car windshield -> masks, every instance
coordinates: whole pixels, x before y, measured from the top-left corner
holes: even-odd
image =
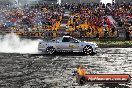
[[[75,41],[81,42],[81,41],[75,38],[70,38]]]

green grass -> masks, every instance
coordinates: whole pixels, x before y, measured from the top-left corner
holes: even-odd
[[[92,38],[94,39],[87,38],[85,39],[81,39],[79,40],[87,41],[94,42],[98,44],[105,45],[132,45],[132,39],[131,41],[127,41],[123,39],[119,38],[121,39],[117,38],[103,39],[103,38],[98,41],[96,40],[98,39]]]
[[[132,43],[132,41],[102,41],[96,42],[98,41],[92,41],[95,42],[98,44],[105,45],[131,45]]]

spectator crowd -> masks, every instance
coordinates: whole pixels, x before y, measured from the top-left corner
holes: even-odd
[[[67,35],[70,35],[76,37],[98,37],[96,38],[103,37],[107,38],[110,37],[116,37],[118,33],[116,29],[117,26],[127,29],[132,25],[132,5],[123,3],[119,4],[118,3],[111,5],[113,4],[108,4],[106,5],[101,3],[97,4],[98,3],[69,4],[59,5],[55,4],[51,4],[49,5],[44,3],[42,4],[30,5],[26,5],[22,8],[14,7],[10,7],[8,6],[10,5],[0,6],[0,27],[1,31],[13,32],[19,35],[24,36],[38,36],[55,37],[59,36],[59,31],[61,31],[61,26],[64,16],[65,12],[69,12],[68,18],[66,24],[65,31]],[[116,21],[114,22],[113,23],[109,17],[110,16]]]
[[[49,6],[45,4],[41,5],[36,5],[32,6],[28,7],[30,6],[24,6],[26,7],[22,9],[18,8],[7,9],[7,8],[2,9],[1,15],[2,19],[1,17],[1,22],[0,26],[2,31],[6,30],[17,33],[17,34],[22,35],[40,36],[45,36],[43,35],[50,36],[54,36],[50,33],[53,32],[57,32],[58,30],[59,29],[63,14],[63,9],[58,5],[57,5],[53,7],[54,6]]]

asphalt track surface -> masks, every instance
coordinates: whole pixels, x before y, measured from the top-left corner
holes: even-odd
[[[88,84],[81,86],[78,85],[75,80],[75,77],[72,76],[72,72],[76,67],[78,64],[82,64],[87,70],[88,73],[105,74],[125,74],[123,73],[132,75],[132,49],[130,48],[101,48],[98,52],[97,54],[91,56],[89,55],[82,55],[82,53],[58,53],[54,55],[38,54],[28,54],[2,53],[0,55],[0,88],[132,88],[132,83],[115,85],[97,84]]]

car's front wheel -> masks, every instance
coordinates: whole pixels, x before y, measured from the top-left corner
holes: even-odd
[[[47,47],[46,50],[46,51],[48,54],[52,54],[55,53],[55,48],[51,47]]]
[[[88,55],[93,53],[93,48],[90,46],[85,46],[83,49],[83,53]]]

